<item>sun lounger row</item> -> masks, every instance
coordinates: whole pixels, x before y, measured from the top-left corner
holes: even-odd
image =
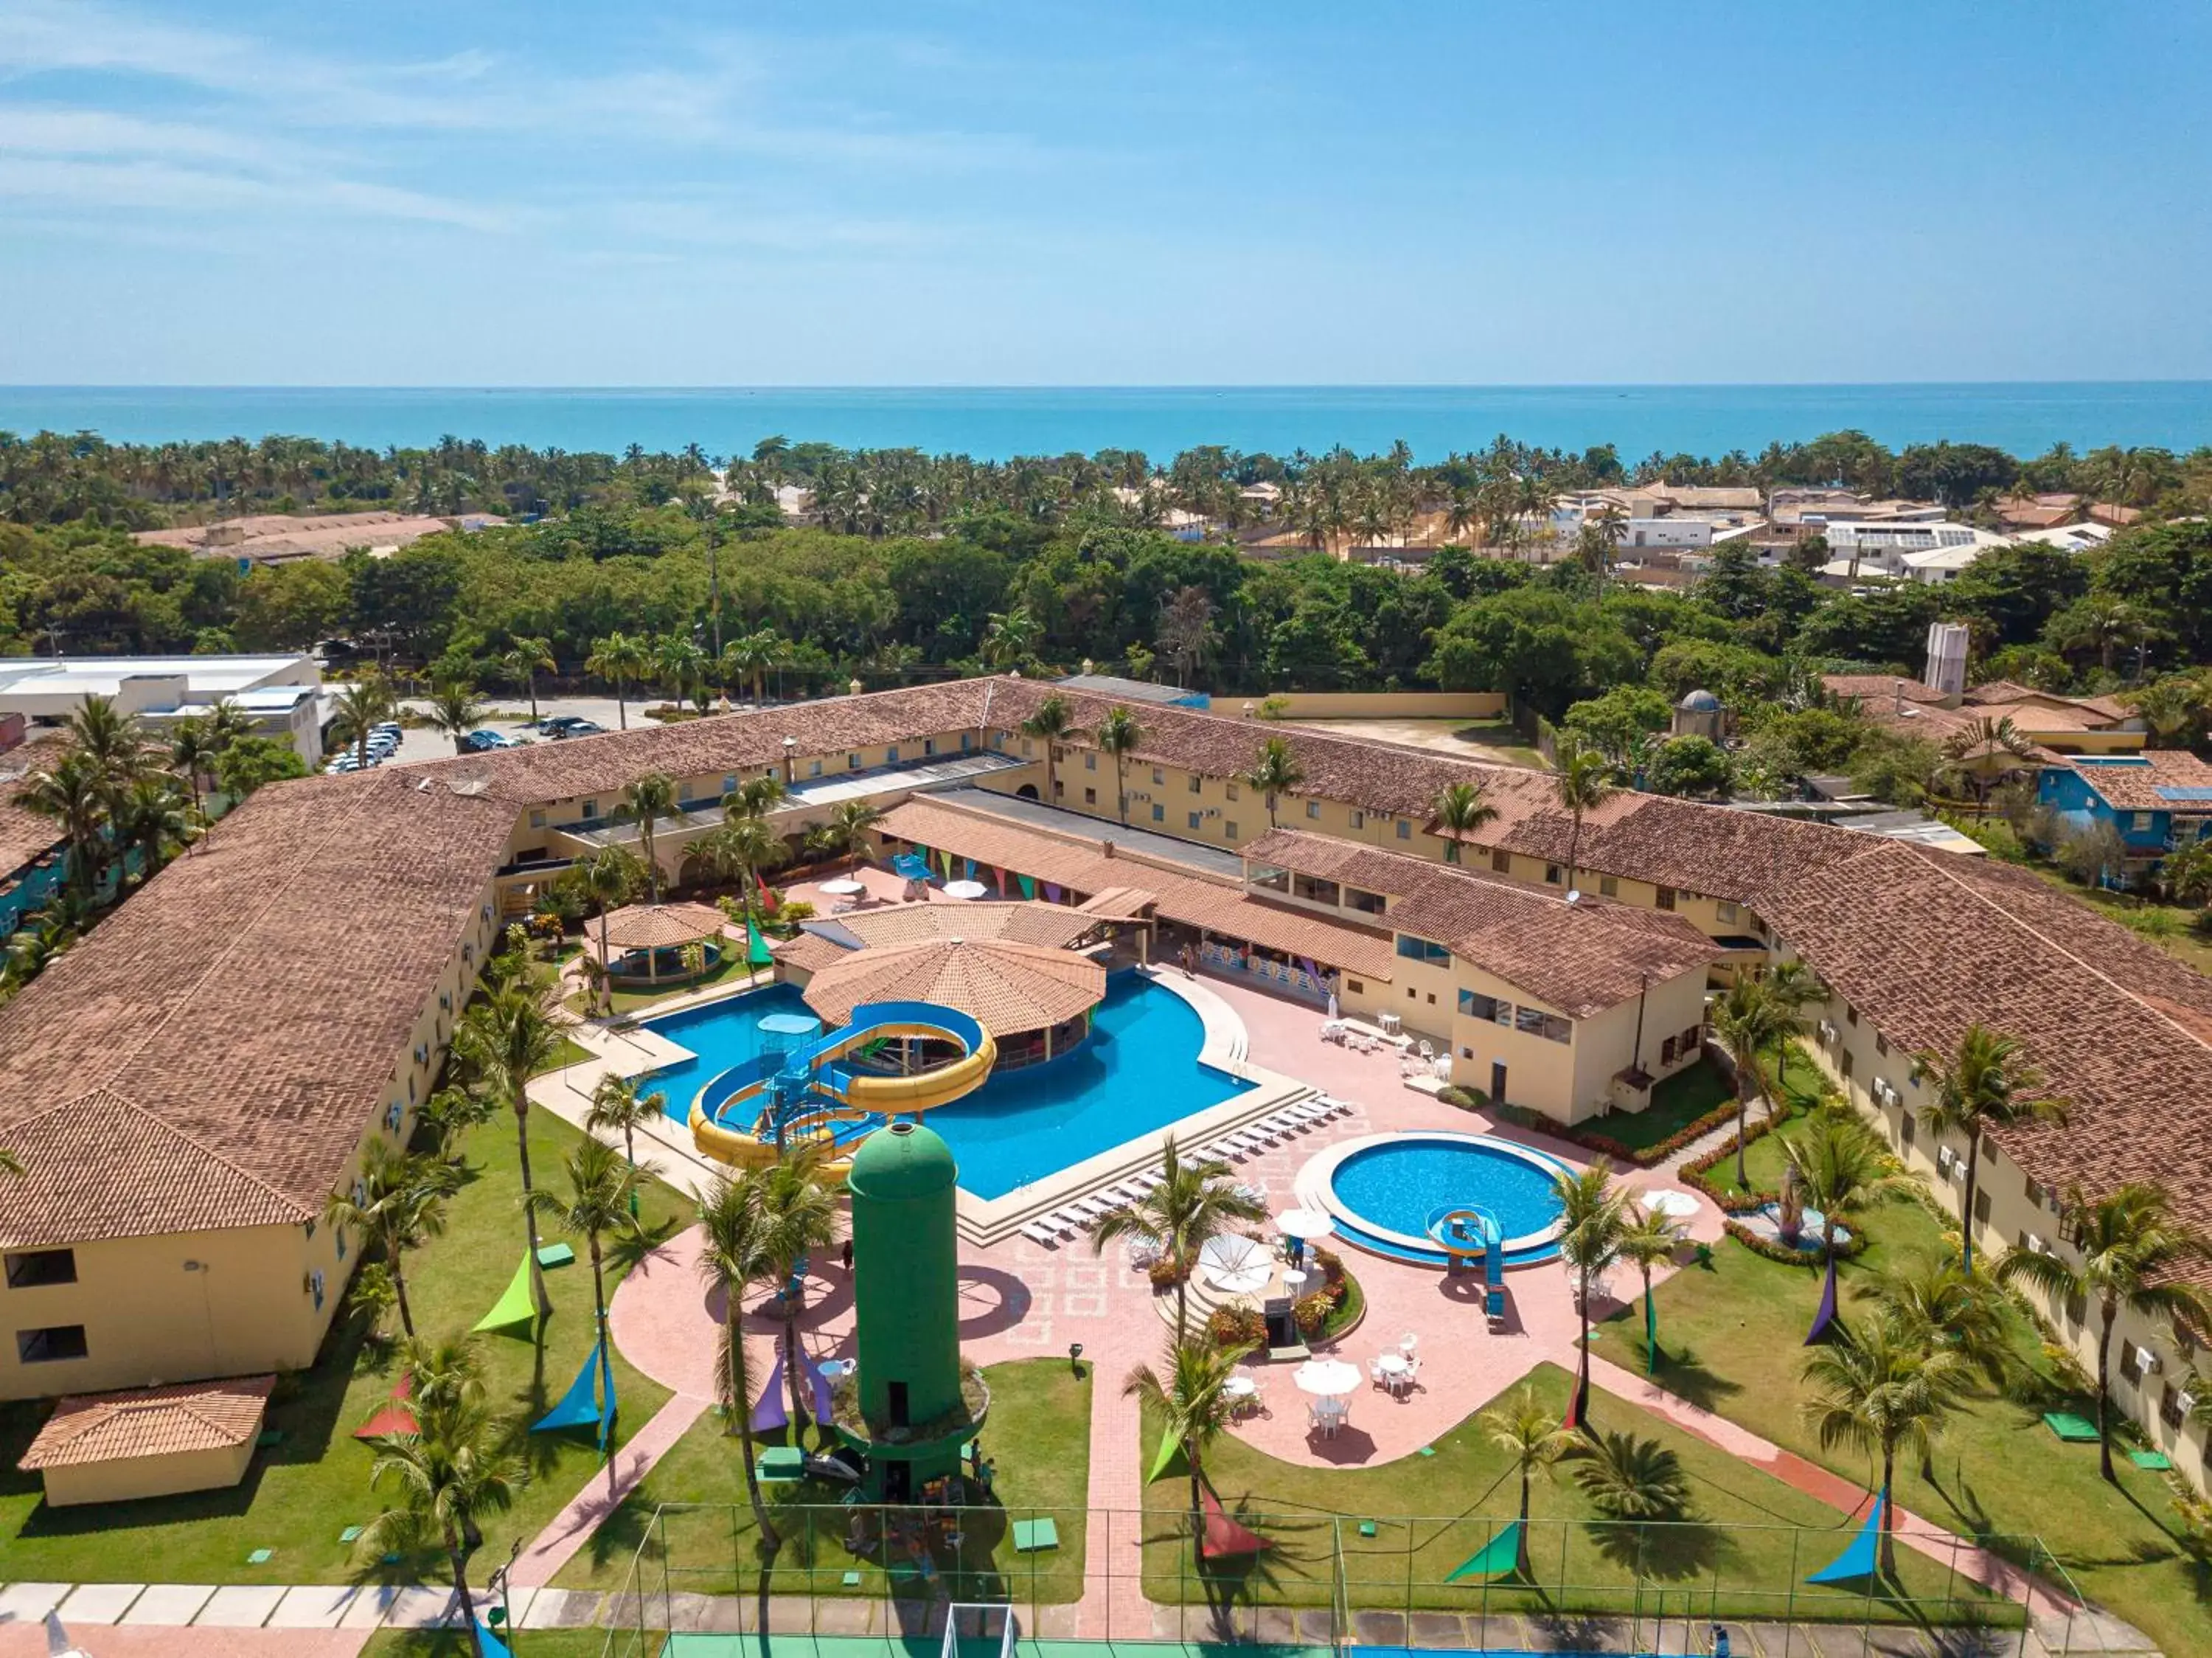
[[[1351,1109],[1345,1101],[1318,1094],[1196,1146],[1192,1155],[1201,1158],[1224,1158],[1241,1161],[1261,1150],[1278,1145],[1291,1136],[1312,1129]]]
[[[1092,1228],[1103,1217],[1138,1203],[1146,1192],[1161,1184],[1161,1175],[1148,1171],[1126,1179],[1029,1221],[1018,1228],[1021,1235],[1046,1247],[1054,1247],[1067,1236]]]

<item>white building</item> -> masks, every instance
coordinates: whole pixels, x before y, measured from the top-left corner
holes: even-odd
[[[1990,547],[2007,545],[2007,538],[1969,526],[1942,521],[1833,524],[1825,531],[1832,557],[1822,573],[1832,579],[1848,580],[1855,576],[1880,576],[1928,581],[1947,581]],[[1923,559],[1917,574],[1913,556],[1937,553],[1954,556],[1942,559]]]
[[[155,734],[178,720],[210,712],[217,703],[228,700],[248,716],[258,734],[289,741],[310,767],[321,759],[320,671],[313,658],[305,655],[207,655],[0,659],[0,714],[20,713],[30,725],[58,725],[80,709],[88,696],[102,696]]]

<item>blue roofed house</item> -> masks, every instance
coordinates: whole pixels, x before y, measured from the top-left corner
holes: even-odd
[[[2124,869],[2108,876],[2111,884],[2124,884],[2154,873],[2165,854],[2206,836],[2212,828],[2212,765],[2185,750],[2148,750],[2134,756],[2064,756],[2042,769],[2038,779],[2038,802],[2078,832],[2102,823],[2116,832],[2126,850]]]

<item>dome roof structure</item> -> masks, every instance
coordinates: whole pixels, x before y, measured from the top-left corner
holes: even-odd
[[[1720,701],[1711,691],[1699,688],[1692,690],[1683,696],[1675,706],[1679,710],[1694,712],[1718,712],[1722,707]]]
[[[922,1124],[902,1120],[867,1137],[856,1151],[848,1179],[848,1189],[861,1199],[899,1200],[950,1191],[957,1183],[957,1169],[951,1149],[940,1136]]]

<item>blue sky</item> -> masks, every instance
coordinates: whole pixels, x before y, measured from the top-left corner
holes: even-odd
[[[930,5],[376,0],[376,4],[149,5],[109,0],[0,1],[0,381],[317,384],[1518,383],[2212,377],[2212,7],[2173,3],[1492,3],[1226,6],[946,0]]]

